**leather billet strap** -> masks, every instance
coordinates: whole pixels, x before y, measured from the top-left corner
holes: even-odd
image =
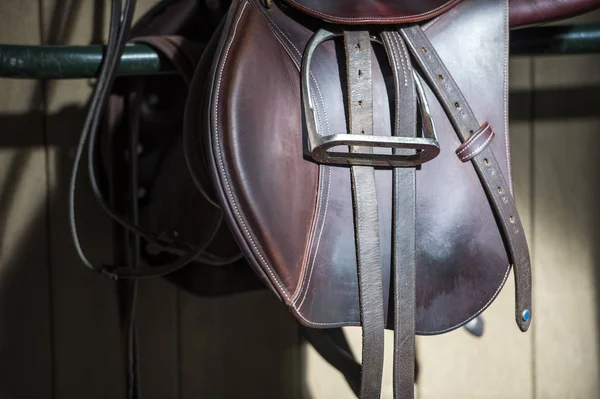
[[[495,136],[495,133],[491,126],[486,122],[464,142],[454,151],[462,162],[468,162],[481,153],[491,142]]]
[[[528,248],[522,225],[513,199],[510,193],[509,186],[496,159],[494,154],[489,146],[485,146],[471,160],[484,189],[496,217],[507,248],[509,259],[514,268],[516,291],[516,309],[515,314],[517,324],[522,331],[526,331],[530,325],[531,317],[531,269]],[[421,28],[418,25],[400,29],[400,33],[407,43],[425,78],[441,103],[461,142],[466,142],[472,133],[480,131],[481,126],[470,108],[461,92]]]
[[[416,167],[393,168],[392,246],[392,259],[394,315],[394,352],[393,359],[394,371],[393,376],[394,398],[414,398],[415,321],[416,293]],[[408,51],[402,38],[397,31],[386,31],[380,35],[390,63],[394,80],[394,111],[393,136],[415,137],[417,133],[417,93],[415,89],[415,80]]]
[[[382,271],[380,256],[379,219],[374,167],[370,166],[351,166],[352,192],[354,207],[356,252],[358,269],[359,297],[363,330],[361,398],[366,399],[380,398],[384,353],[384,317]],[[369,33],[365,31],[346,31],[344,35],[346,57],[349,112],[349,130],[352,134],[373,135],[373,96],[371,72],[371,46]],[[374,150],[370,147],[353,147],[349,151],[356,153],[369,153]]]

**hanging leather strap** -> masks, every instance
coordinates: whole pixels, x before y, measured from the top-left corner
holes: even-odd
[[[516,304],[515,315],[517,324],[522,331],[527,331],[531,321],[531,268],[528,248],[522,225],[508,184],[492,150],[487,145],[494,134],[490,134],[490,139],[484,142],[473,151],[472,157],[467,157],[473,165],[483,187],[496,218],[507,249],[509,260],[513,266],[516,286]],[[421,28],[416,26],[400,29],[400,33],[407,43],[423,74],[444,109],[460,140],[464,143],[473,135],[478,135],[491,127],[486,124],[480,125],[460,90]]]
[[[380,397],[382,380],[384,349],[384,320],[382,274],[380,256],[379,221],[374,169],[370,166],[351,166],[351,174],[354,211],[356,248],[361,316],[363,330],[361,399],[372,399]],[[349,131],[353,134],[373,135],[373,98],[371,71],[371,46],[369,33],[365,31],[345,31],[344,40],[346,56],[349,112]],[[372,147],[350,147],[353,153],[372,153]]]
[[[392,270],[394,289],[394,354],[393,360],[394,370],[393,377],[394,399],[414,399],[415,321],[415,301],[416,249],[415,245],[416,225],[416,167],[398,167],[393,170],[392,248]],[[413,72],[408,51],[398,31],[382,32],[381,36],[389,59],[394,79],[394,107],[393,136],[416,137],[417,129],[417,99]],[[394,153],[400,151],[394,148]]]

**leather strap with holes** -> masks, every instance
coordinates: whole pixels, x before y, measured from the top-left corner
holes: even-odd
[[[393,168],[392,250],[393,295],[394,309],[394,329],[393,386],[395,399],[414,399],[414,380],[416,284],[416,167]],[[387,53],[394,79],[394,111],[395,115],[393,130],[395,136],[415,137],[417,132],[417,97],[409,54],[405,44],[397,31],[387,31],[380,34]],[[395,154],[400,150],[394,149]]]
[[[515,314],[517,324],[522,331],[526,331],[530,325],[531,303],[531,270],[529,252],[523,228],[513,199],[510,193],[509,186],[491,148],[486,145],[472,157],[471,161],[485,191],[503,236],[509,259],[514,269],[516,292],[516,307]],[[405,40],[429,84],[439,100],[461,141],[466,142],[470,136],[470,132],[478,132],[481,127],[463,95],[420,27],[413,26],[400,29],[400,33]]]
[[[384,347],[384,313],[382,271],[380,256],[379,220],[374,167],[370,166],[351,166],[352,195],[354,207],[355,235],[362,331],[363,330],[361,399],[380,399],[383,369]],[[371,46],[369,33],[365,31],[344,31],[344,41],[346,58],[349,112],[349,131],[353,134],[373,135],[373,94],[371,72]],[[372,153],[372,147],[352,146],[351,151],[357,153]]]

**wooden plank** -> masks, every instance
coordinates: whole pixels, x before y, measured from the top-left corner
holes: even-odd
[[[306,374],[306,385],[308,398],[322,399],[349,398],[355,397],[342,374],[326,362],[311,345],[307,343],[304,348],[305,352]],[[352,350],[358,360],[361,361],[361,350],[362,336],[361,329],[357,327],[346,327],[344,330]],[[388,365],[388,360],[391,359],[391,349],[388,344],[393,341],[393,336],[386,332],[385,364],[383,382],[383,389],[386,390],[391,386],[391,364]],[[386,398],[386,394],[381,397]]]
[[[141,397],[145,399],[179,398],[179,354],[178,349],[179,329],[179,318],[178,303],[179,289],[173,284],[161,278],[140,280],[138,295],[136,322],[139,347],[139,372]],[[138,0],[137,5],[135,19],[139,19],[147,10],[156,4],[160,0]]]
[[[68,180],[73,160],[73,150],[82,126],[85,112],[84,106],[91,92],[90,80],[52,82],[48,88],[48,100],[50,115],[47,120],[50,148],[50,169],[53,203],[51,214],[52,234],[52,256],[54,268],[55,344],[57,369],[55,386],[57,398],[125,397],[125,366],[117,296],[114,283],[105,280],[83,268],[74,251],[68,232],[66,203]],[[140,376],[143,398],[176,397],[177,379],[176,289],[162,281],[148,281],[140,285],[137,319],[140,355]],[[82,44],[104,42],[107,34],[108,8],[106,1],[83,2],[73,1],[43,0],[45,42],[56,44]],[[83,167],[81,183],[77,194],[78,214],[83,245],[95,262],[111,260],[112,225],[92,198]],[[158,1],[144,0],[137,3],[136,19]]]
[[[0,397],[12,398],[19,397],[50,397],[52,389],[51,315],[47,231],[47,180],[45,171],[46,157],[44,147],[43,108],[43,97],[38,82],[7,79],[0,79],[0,130],[3,134],[0,138],[0,353]],[[39,5],[37,0],[0,2],[0,35],[3,43],[36,45],[40,43],[39,19]]]
[[[102,278],[85,268],[75,253],[68,226],[67,202],[68,180],[73,160],[73,149],[83,122],[84,112],[81,104],[86,101],[90,88],[86,81],[66,81],[55,83],[54,93],[49,102],[50,113],[47,119],[48,136],[53,145],[49,150],[49,169],[51,186],[50,233],[54,314],[55,388],[56,398],[122,398],[125,394],[123,352],[120,331],[119,315],[115,283]],[[83,247],[94,262],[110,262],[112,250],[112,226],[96,204],[85,180],[78,187],[76,206]]]
[[[540,57],[535,60],[534,111],[534,226],[536,270],[534,288],[537,317],[534,318],[536,367],[535,374],[536,398],[582,398],[597,397],[600,386],[600,348],[597,341],[599,312],[597,301],[597,293],[600,276],[597,252],[600,220],[600,190],[596,182],[600,166],[600,116],[598,112],[600,77],[597,72],[600,64],[600,55],[561,57]],[[576,22],[600,22],[600,13],[586,15]]]
[[[597,238],[599,234],[600,213],[598,209],[600,194],[597,184],[593,183],[600,168],[600,120],[595,118],[536,121],[535,140],[536,151],[535,176],[535,235],[536,245],[535,256],[537,267],[534,285],[537,317],[534,326],[536,333],[536,384],[539,398],[558,398],[567,397],[582,398],[593,397],[599,390],[600,359],[597,339],[598,323],[597,288],[599,280],[598,267]]]
[[[48,82],[47,89],[48,116],[47,121],[50,187],[51,193],[50,222],[51,230],[50,235],[54,312],[55,396],[62,398],[123,398],[125,393],[123,352],[120,331],[117,297],[114,284],[85,269],[76,254],[69,234],[67,206],[69,176],[72,167],[74,151],[85,116],[85,105],[91,92],[92,85],[86,80]],[[85,44],[102,41],[105,23],[104,2],[96,1],[83,2],[77,1],[42,0],[44,44]],[[102,213],[92,196],[86,179],[82,179],[77,194],[77,212],[83,247],[94,262],[111,261],[112,234],[110,222]]]
[[[145,399],[179,398],[179,354],[178,350],[179,328],[178,320],[179,316],[178,305],[179,289],[172,284],[162,279],[148,279],[140,281],[136,320],[139,344],[140,377],[141,397]]]
[[[182,291],[180,295],[180,321],[181,399],[209,397],[214,398],[301,398],[303,379],[302,357],[297,330],[297,324],[288,311],[271,292],[263,291],[238,294],[219,298],[199,298]]]

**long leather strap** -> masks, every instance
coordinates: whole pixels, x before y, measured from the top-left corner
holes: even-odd
[[[522,331],[526,331],[530,325],[531,317],[531,269],[528,248],[522,225],[508,184],[492,150],[488,147],[482,146],[470,160],[473,164],[495,214],[507,248],[509,259],[514,269],[516,292],[516,304],[515,315],[517,324]],[[432,45],[419,26],[415,26],[400,29],[400,34],[404,38],[430,86],[438,98],[462,143],[467,141],[471,133],[480,131],[480,125],[464,97]]]
[[[374,168],[369,166],[352,166],[351,171],[355,226],[355,234],[358,270],[359,294],[363,332],[361,399],[379,398],[381,390],[384,352],[384,320],[382,275],[380,257],[379,222]],[[346,56],[349,112],[349,131],[353,134],[371,135],[373,128],[373,99],[371,71],[371,46],[369,33],[365,31],[345,31],[344,40]],[[357,153],[371,153],[373,148],[363,147],[352,147],[351,151]]]
[[[394,370],[393,376],[394,398],[414,398],[415,321],[415,301],[416,249],[415,245],[416,223],[416,167],[406,167],[393,169],[392,267],[394,287],[394,354],[393,358]],[[417,130],[417,110],[415,84],[409,55],[403,40],[397,31],[382,32],[381,37],[387,53],[394,77],[395,99],[395,115],[393,131],[394,136],[415,137]],[[400,151],[394,148],[394,153]]]

